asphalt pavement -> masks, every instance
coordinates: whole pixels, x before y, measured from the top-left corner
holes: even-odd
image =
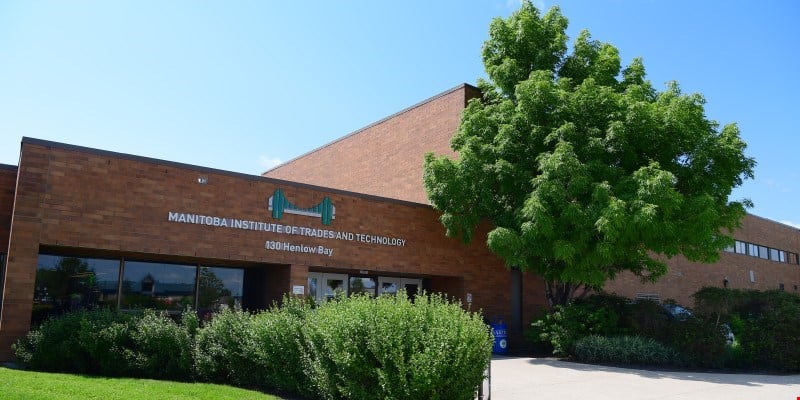
[[[714,400],[760,399],[779,400],[800,400],[800,375],[773,375],[646,370],[582,364],[546,358],[508,357],[494,356],[491,365],[492,371],[491,400],[628,400],[682,400],[691,399]]]

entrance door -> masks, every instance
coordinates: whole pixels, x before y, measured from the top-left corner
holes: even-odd
[[[339,293],[347,294],[347,274],[320,273],[310,272],[308,275],[308,293],[317,303],[331,299]]]
[[[395,295],[397,292],[401,286],[401,278],[391,277],[379,277],[378,282],[378,295],[387,294]]]
[[[385,294],[396,294],[400,289],[405,290],[409,298],[413,298],[421,288],[421,279],[392,277],[379,277],[378,282],[378,295]]]

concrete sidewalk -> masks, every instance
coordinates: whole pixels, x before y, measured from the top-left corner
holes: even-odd
[[[492,362],[492,377],[491,400],[624,400],[628,399],[645,400],[649,399],[670,400],[696,399],[711,400],[759,399],[782,400],[800,400],[800,375],[772,375],[704,373],[641,370],[581,364],[546,358],[523,358],[494,356]]]

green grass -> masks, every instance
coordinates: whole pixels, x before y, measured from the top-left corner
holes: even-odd
[[[201,383],[184,383],[143,379],[97,377],[16,370],[0,367],[0,398],[5,399],[35,400],[54,399],[101,399],[105,400],[154,399],[186,400],[203,399],[228,399],[279,400],[281,398],[255,391],[220,385]]]

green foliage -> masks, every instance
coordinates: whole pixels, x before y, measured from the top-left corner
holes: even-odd
[[[119,324],[125,325],[130,319],[128,315],[102,310],[86,311],[84,310],[49,319],[15,343],[11,346],[19,362],[37,370],[57,372],[98,373],[103,369],[110,358],[116,359],[116,355],[106,354],[111,347],[104,344],[107,338],[98,333],[107,327]],[[100,358],[94,356],[103,353]]]
[[[178,324],[162,312],[150,311],[137,315],[99,311],[82,311],[49,320],[13,345],[18,360],[29,368],[52,371],[181,380],[196,379],[242,386],[275,389],[312,398],[341,399],[387,398],[396,399],[471,399],[489,363],[492,337],[480,314],[465,312],[458,302],[450,302],[440,295],[417,295],[413,301],[402,292],[396,296],[384,296],[374,299],[367,296],[340,297],[315,309],[304,299],[284,298],[283,305],[255,315],[239,310],[225,308],[201,328],[195,312],[187,312]]]
[[[596,335],[589,335],[578,340],[575,345],[574,355],[577,360],[592,363],[604,363],[650,365],[670,365],[677,356],[675,351],[653,339],[639,336],[617,336],[611,337]]]
[[[630,271],[652,281],[667,272],[661,257],[681,254],[693,261],[716,262],[720,249],[732,242],[724,233],[737,227],[750,201],[728,202],[731,190],[753,175],[754,159],[744,156],[745,145],[735,124],[721,126],[705,117],[705,100],[700,94],[684,94],[675,82],[659,93],[647,80],[642,60],[636,58],[623,70],[617,48],[593,39],[586,30],[580,33],[567,53],[566,19],[555,6],[542,16],[530,1],[523,1],[521,8],[506,19],[494,19],[483,47],[483,61],[490,81],[478,81],[483,97],[470,101],[463,113],[459,128],[450,145],[459,155],[458,159],[426,155],[424,183],[431,204],[442,213],[441,220],[449,235],[471,240],[478,222],[486,218],[496,226],[488,235],[488,246],[509,265],[536,272],[547,280],[547,296],[554,304],[566,304],[581,285],[598,287],[621,271]]]
[[[736,338],[738,349],[729,353],[729,365],[790,372],[800,372],[800,329],[800,296],[780,291],[764,291],[710,288],[703,288],[694,295],[697,311],[729,324]]]
[[[682,319],[673,318],[660,304],[648,301],[632,302],[622,297],[606,295],[596,295],[583,299],[579,299],[565,306],[556,306],[553,311],[533,323],[528,335],[529,339],[548,342],[553,346],[553,354],[564,357],[589,357],[595,347],[581,350],[590,352],[579,356],[577,346],[585,337],[596,336],[609,337],[636,336],[654,340],[669,348],[673,349],[675,354],[669,357],[669,361],[677,365],[696,367],[722,367],[726,358],[725,336],[721,326],[708,319],[689,316]],[[599,338],[589,342],[593,346],[600,346]]]
[[[381,398],[404,399],[471,399],[477,386],[481,381],[490,358],[492,338],[480,315],[465,313],[458,303],[450,303],[440,295],[419,295],[412,301],[401,293],[396,296],[381,296],[375,299],[362,295],[325,303],[309,316],[307,339],[309,347],[309,369],[311,381],[321,397],[328,399],[362,399]]]
[[[269,311],[253,315],[240,310],[224,309],[213,318],[199,333],[196,340],[195,357],[198,376],[203,380],[236,384],[240,386],[273,388],[294,393],[309,394],[308,379],[305,372],[303,329],[310,306],[302,300],[285,296],[282,308],[274,308]]]
[[[552,312],[533,322],[531,328],[526,334],[533,343],[544,342],[552,346],[554,355],[567,356],[574,354],[574,346],[579,339],[591,335],[598,335],[609,336],[626,334],[628,330],[622,323],[621,319],[625,314],[628,300],[621,297],[606,295],[598,295],[583,299],[579,299],[566,306],[556,305]]]
[[[101,310],[70,313],[47,321],[12,346],[19,362],[33,369],[51,371],[182,380],[192,379],[192,368],[191,337],[188,330],[165,315],[150,311],[140,315],[127,314]]]

